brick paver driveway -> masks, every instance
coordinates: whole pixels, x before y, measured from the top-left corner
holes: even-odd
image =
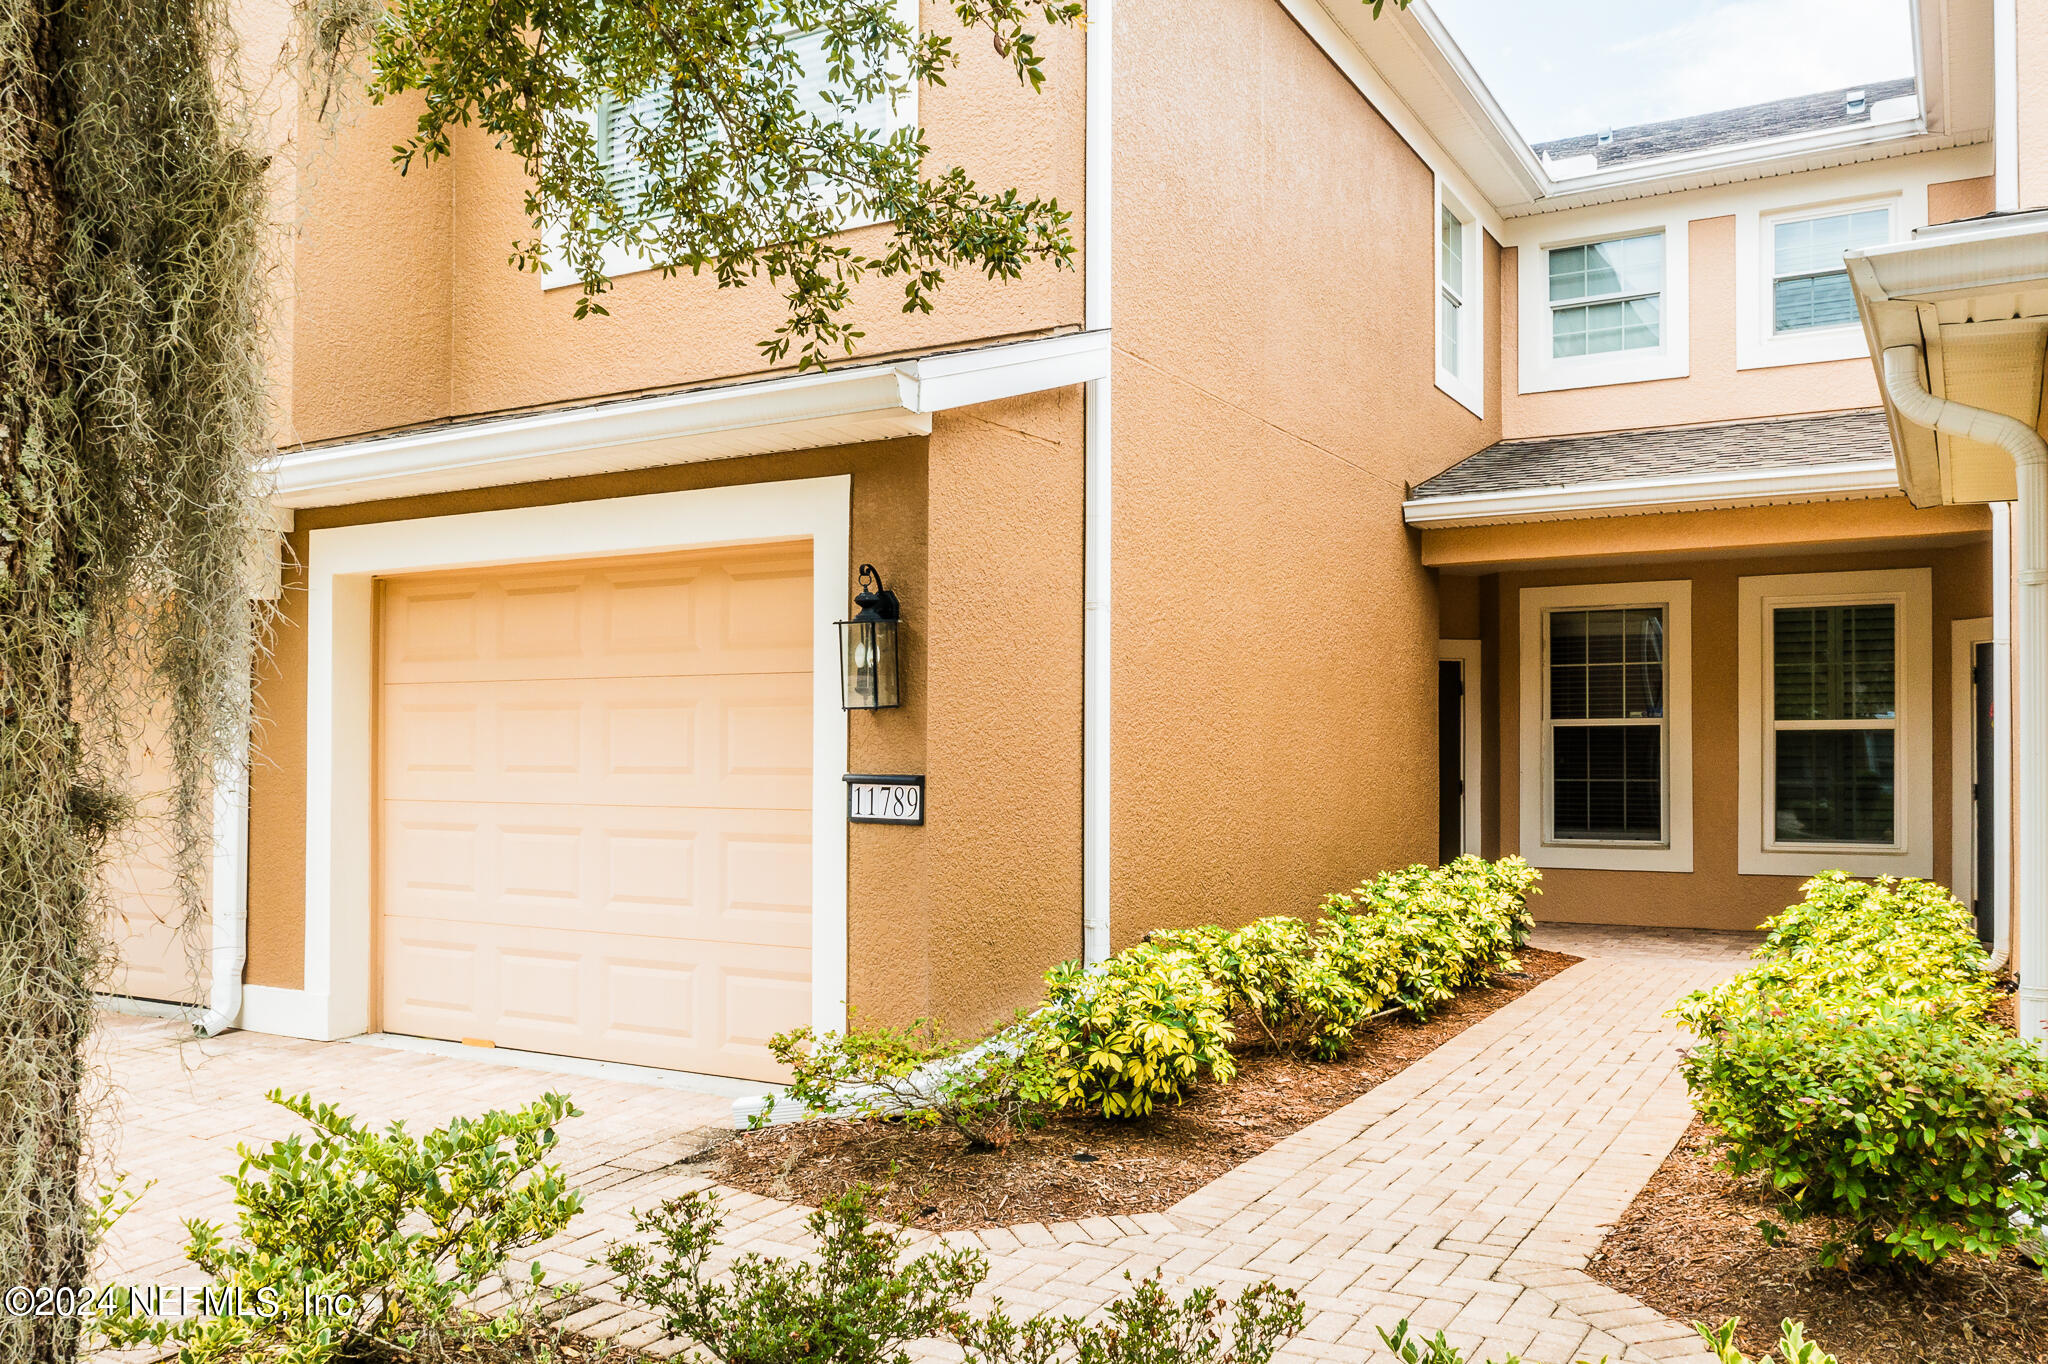
[[[1582,1269],[1604,1231],[1667,1155],[1689,1119],[1675,1064],[1679,1035],[1663,1013],[1681,993],[1733,973],[1753,938],[1550,925],[1537,942],[1588,958],[1509,1004],[1377,1088],[1187,1198],[1169,1212],[949,1235],[985,1247],[992,1265],[988,1290],[1019,1308],[1096,1306],[1123,1291],[1125,1277],[1162,1269],[1174,1283],[1242,1286],[1270,1278],[1304,1292],[1311,1315],[1285,1358],[1347,1360],[1383,1357],[1374,1328],[1405,1317],[1485,1356],[1519,1353],[1535,1364],[1568,1364],[1582,1355],[1623,1361],[1708,1360],[1689,1328],[1587,1278]],[[729,1113],[728,1099],[623,1081],[539,1073],[461,1057],[234,1034],[205,1043],[182,1042],[171,1023],[108,1017],[100,1045],[116,1092],[105,1137],[109,1166],[158,1183],[111,1235],[100,1264],[101,1282],[187,1282],[177,1222],[193,1214],[224,1215],[234,1142],[287,1134],[297,1121],[261,1101],[266,1088],[309,1089],[367,1118],[423,1124],[565,1088],[588,1116],[564,1128],[563,1167],[588,1195],[586,1212],[542,1258],[603,1300],[605,1272],[586,1262],[630,1228],[630,1211],[707,1183],[678,1160]],[[724,1195],[729,1249],[802,1250],[804,1208],[730,1191]],[[644,1343],[658,1334],[643,1316],[602,1300],[573,1319],[578,1326]]]

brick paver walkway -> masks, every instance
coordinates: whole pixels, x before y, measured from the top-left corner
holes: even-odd
[[[1443,1329],[1478,1360],[1517,1352],[1535,1364],[1709,1359],[1689,1328],[1589,1279],[1582,1269],[1601,1236],[1670,1151],[1689,1119],[1675,1064],[1679,1035],[1663,1013],[1681,993],[1733,973],[1753,938],[1547,925],[1537,941],[1588,958],[1494,1013],[1387,1082],[1187,1198],[1169,1212],[949,1235],[989,1252],[989,1290],[1017,1308],[1096,1306],[1124,1291],[1124,1277],[1160,1269],[1177,1285],[1244,1286],[1269,1278],[1304,1292],[1310,1321],[1283,1357],[1299,1361],[1384,1358],[1375,1329],[1405,1316],[1425,1330]],[[234,1141],[284,1135],[297,1121],[259,1098],[272,1085],[309,1090],[367,1118],[424,1124],[566,1088],[588,1116],[564,1128],[562,1165],[587,1196],[587,1210],[542,1259],[600,1299],[571,1324],[645,1344],[658,1334],[644,1316],[605,1299],[605,1272],[588,1261],[630,1228],[631,1211],[707,1184],[681,1157],[729,1112],[729,1100],[614,1080],[544,1074],[455,1057],[236,1034],[204,1043],[179,1042],[172,1024],[110,1017],[101,1042],[116,1089],[109,1166],[159,1182],[111,1235],[101,1261],[102,1282],[185,1282],[179,1218],[223,1214]],[[727,1190],[727,1249],[803,1252],[802,1207]]]

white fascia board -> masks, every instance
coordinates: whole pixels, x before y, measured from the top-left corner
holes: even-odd
[[[993,345],[916,359],[567,408],[289,451],[270,461],[274,504],[282,508],[314,507],[930,434],[933,412],[1078,384],[1109,373],[1109,333],[1104,331]]]
[[[1891,461],[1862,461],[1736,474],[1680,476],[1671,478],[1610,480],[1570,486],[1411,499],[1402,503],[1405,523],[1419,527],[1445,528],[1815,501],[1875,498],[1899,494],[1896,468]]]

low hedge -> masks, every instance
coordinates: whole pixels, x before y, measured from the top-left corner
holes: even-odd
[[[1049,1000],[1029,1021],[1043,1039],[1057,1102],[1112,1118],[1142,1118],[1160,1103],[1178,1103],[1199,1079],[1230,1080],[1233,1015],[1248,1014],[1275,1040],[1326,1059],[1343,1053],[1362,1022],[1389,1006],[1424,1014],[1496,968],[1510,968],[1532,922],[1526,904],[1539,876],[1518,857],[1490,864],[1476,857],[1462,857],[1442,867],[1413,866],[1380,874],[1351,891],[1326,898],[1315,922],[1275,915],[1231,931],[1214,926],[1156,933],[1095,967],[1061,966],[1048,975]]]
[[[1518,857],[1494,863],[1463,856],[1445,867],[1414,866],[1381,874],[1346,893],[1327,897],[1316,920],[1273,915],[1231,931],[1217,926],[1158,932],[1093,967],[1064,962],[1046,975],[1047,999],[1036,1011],[970,1050],[944,1057],[928,1049],[936,1025],[815,1037],[806,1030],[778,1037],[772,1046],[796,1077],[790,1093],[813,1112],[881,1116],[919,1114],[922,1121],[950,1122],[978,1145],[1001,1145],[1000,1126],[1027,1121],[1035,1104],[1093,1112],[1112,1119],[1141,1119],[1161,1104],[1181,1102],[1196,1084],[1233,1078],[1234,1019],[1251,1018],[1274,1042],[1326,1059],[1342,1054],[1363,1022],[1389,1007],[1423,1015],[1493,969],[1511,969],[1531,923],[1527,903],[1539,875]]]
[[[1961,1252],[1993,1257],[2026,1239],[2048,1203],[2048,1056],[1985,1019],[1997,992],[1969,913],[1940,887],[1919,880],[1862,882],[1829,872],[1805,884],[1802,901],[1771,922],[1754,966],[1726,984],[1686,997],[1676,1013],[1699,1038],[1683,1065],[1696,1108],[1713,1127],[1733,1172],[1766,1177],[1785,1222],[1821,1215],[1840,1220],[1844,1233],[1823,1245],[1822,1262],[1908,1268]]]

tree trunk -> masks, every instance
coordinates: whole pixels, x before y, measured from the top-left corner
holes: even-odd
[[[98,933],[94,912],[98,848],[108,812],[81,784],[81,745],[72,702],[89,603],[78,533],[78,429],[72,415],[62,319],[69,214],[61,175],[63,10],[50,0],[0,0],[0,1291],[19,1285],[34,1294],[84,1286],[90,1235],[82,1189],[84,1049],[92,1021],[92,981]],[[78,1350],[78,1317],[57,1314],[55,1299],[0,1304],[0,1363],[71,1360]]]

